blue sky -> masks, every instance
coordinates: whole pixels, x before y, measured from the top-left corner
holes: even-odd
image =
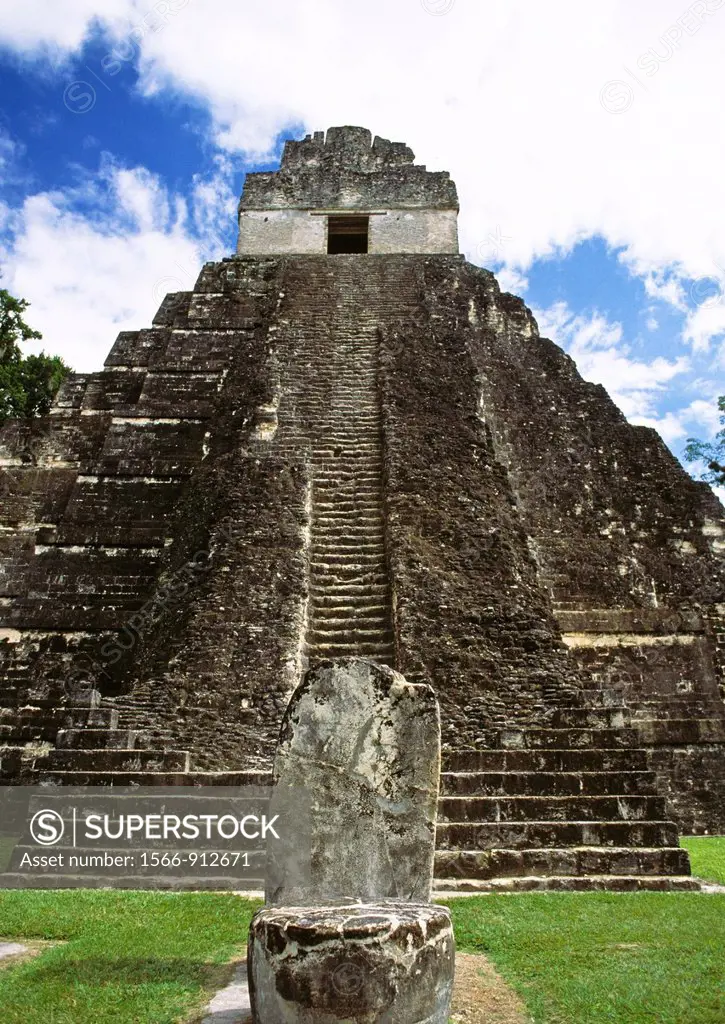
[[[717,427],[715,397],[722,392],[725,327],[725,143],[720,130],[725,34],[725,0],[701,0],[688,6],[668,0],[643,0],[635,8],[618,0],[602,0],[595,13],[570,0],[550,0],[545,9],[521,0],[372,0],[347,6],[332,0],[274,0],[264,7],[225,0],[107,0],[100,18],[88,0],[5,0],[0,11],[0,258],[3,285],[32,301],[29,320],[44,332],[43,346],[83,371],[99,368],[118,331],[147,325],[165,291],[191,287],[202,262],[234,251],[236,204],[246,170],[275,167],[283,139],[338,124],[363,124],[377,134],[407,142],[431,169],[449,169],[460,187],[462,248],[472,261],[495,270],[503,286],[523,296],[538,317],[542,331],[572,353],[584,376],[604,385],[631,421],[655,426],[678,456],[688,434],[711,435]]]

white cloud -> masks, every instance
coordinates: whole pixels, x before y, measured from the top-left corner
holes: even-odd
[[[651,332],[657,331],[659,328],[659,322],[655,317],[651,316],[646,320],[646,328]]]
[[[684,310],[688,281],[712,274],[714,265],[725,262],[725,207],[721,169],[725,164],[725,134],[714,129],[721,121],[721,56],[725,43],[725,9],[715,10],[718,0],[688,4],[680,0],[601,0],[597,5],[565,0],[537,4],[520,0],[455,0],[448,15],[432,17],[421,0],[366,0],[365,4],[345,4],[328,0],[278,0],[273,4],[249,4],[231,0],[104,0],[5,0],[0,9],[0,40],[29,59],[72,54],[97,22],[115,40],[120,52],[140,57],[141,89],[150,95],[168,89],[206,104],[212,113],[216,141],[228,149],[268,155],[279,131],[298,123],[310,130],[346,123],[366,125],[379,134],[408,142],[431,169],[449,169],[460,187],[462,248],[473,255],[494,236],[504,237],[505,248],[490,257],[505,260],[511,287],[520,288],[533,259],[568,252],[580,239],[599,235],[621,251],[626,265],[644,280],[648,294]],[[725,310],[700,305],[688,319],[684,340],[700,351],[725,333]],[[147,192],[142,182],[136,194],[119,198],[129,215],[150,221],[151,211],[138,208]],[[613,354],[588,352],[590,371],[617,376]],[[626,366],[642,365],[663,384],[670,363],[639,364],[627,356]],[[159,267],[165,232],[151,229]],[[226,217],[225,197],[216,208]]]
[[[668,303],[680,311],[685,311],[687,307],[685,291],[681,277],[678,277],[676,267],[669,271],[652,271],[648,272],[639,266],[643,273],[646,294],[652,298]],[[636,265],[632,268],[636,270]]]
[[[692,402],[684,411],[683,420],[694,427],[701,427],[708,436],[713,436],[721,429],[720,414],[716,399],[708,401],[699,399]]]
[[[211,176],[196,175],[193,181],[192,215],[196,233],[203,239],[210,258],[214,250],[221,251],[223,246],[223,236],[228,233],[229,226],[235,224],[239,196],[230,188],[233,172],[232,160],[225,156],[221,156],[216,159],[215,169]]]
[[[527,291],[529,284],[528,280],[525,275],[515,268],[505,267],[495,270],[495,275],[500,288],[505,291],[520,295]]]
[[[137,0],[106,0],[102,14],[96,0],[4,0],[0,12],[0,39],[22,53],[28,53],[39,49],[54,51],[72,51],[81,45],[92,23],[97,19],[111,25],[117,33],[127,24],[131,24],[142,7],[148,9],[148,4],[142,4]]]
[[[709,350],[713,341],[725,338],[725,297],[720,286],[716,285],[714,290],[693,311],[688,314],[683,331],[683,336],[692,346],[694,352],[705,352]],[[720,358],[721,365],[725,363],[725,354],[721,353]]]
[[[563,302],[558,302],[547,309],[534,311],[542,335],[550,338],[563,347],[575,361],[580,372],[585,379],[604,386],[613,400],[632,422],[653,424],[656,414],[656,404],[666,386],[676,377],[689,369],[689,361],[684,356],[674,360],[657,357],[649,361],[633,358],[630,347],[624,340],[621,324],[608,321],[603,315],[595,311],[588,315],[576,314]],[[672,437],[676,426],[674,420],[666,418],[662,421],[664,430]]]
[[[224,255],[215,246],[215,237],[199,237],[193,226],[195,220],[205,225],[225,186],[216,180],[198,182],[191,212],[183,200],[168,193],[159,180],[144,168],[124,169],[106,161],[97,178],[67,192],[40,193],[29,197],[13,219],[13,232],[3,257],[8,271],[3,286],[31,302],[27,321],[43,333],[43,341],[26,346],[28,351],[45,350],[63,356],[75,369],[83,371],[99,369],[118,331],[147,327],[165,292],[192,288],[203,259]],[[84,214],[78,213],[75,204],[81,196],[84,201]]]
[[[683,440],[687,432],[683,424],[681,416],[677,413],[669,412],[660,417],[654,416],[634,416],[631,420],[634,424],[650,427],[656,430],[668,445]]]
[[[674,411],[668,411],[662,415],[652,414],[634,414],[629,417],[633,423],[650,427],[656,430],[667,444],[672,446],[677,442],[681,445],[688,436],[700,436],[706,439],[712,437],[720,428],[719,414],[716,401],[695,400],[687,406]],[[695,475],[707,467],[687,466]],[[648,399],[645,395],[645,406],[651,407],[651,394]]]
[[[578,239],[599,233],[613,245],[625,247],[628,261],[639,273],[657,276],[671,266],[694,278],[709,272],[713,259],[725,259],[725,208],[721,170],[725,160],[725,136],[712,128],[720,122],[721,51],[725,45],[725,10],[697,18],[682,0],[603,0],[595,5],[566,0],[536,4],[519,0],[457,0],[447,15],[433,18],[420,0],[368,0],[362,5],[320,0],[278,0],[273,4],[243,4],[235,0],[167,0],[161,5],[139,0],[34,0],[5,0],[0,13],[0,39],[28,53],[33,44],[77,48],[95,16],[120,40],[135,30],[141,57],[142,88],[150,93],[167,87],[197,97],[212,109],[218,139],[224,146],[266,154],[279,130],[299,122],[311,130],[344,123],[364,124],[381,134],[409,142],[432,168],[449,168],[458,182],[463,206],[462,241],[471,253],[499,227],[506,237],[505,262],[524,271],[534,258],[570,249]],[[138,38],[142,15],[153,12],[143,38]],[[673,24],[680,37],[669,43],[664,36]],[[668,285],[668,295],[679,302],[676,283]]]

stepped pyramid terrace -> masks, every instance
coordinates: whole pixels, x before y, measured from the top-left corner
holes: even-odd
[[[393,668],[411,683],[430,683],[440,704],[443,752],[434,869],[438,891],[548,889],[696,889],[678,833],[725,833],[724,511],[707,485],[693,482],[653,430],[629,424],[601,386],[585,382],[566,353],[543,337],[523,300],[501,291],[493,275],[458,254],[458,194],[449,174],[415,164],[410,148],[343,126],[286,144],[279,171],[247,174],[240,206],[237,253],[203,267],[192,291],[167,294],[151,326],[118,335],[102,372],[69,376],[45,419],[8,422],[0,436],[1,594],[0,783],[229,785],[268,778],[285,708],[309,666],[357,657]]]

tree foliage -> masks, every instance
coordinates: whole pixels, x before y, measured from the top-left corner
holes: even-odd
[[[25,418],[47,414],[58,388],[70,370],[60,357],[44,354],[23,356],[19,343],[39,339],[43,336],[24,321],[24,313],[28,306],[27,300],[16,298],[4,289],[0,289],[0,424],[10,417]]]
[[[725,395],[718,397],[719,418],[721,426],[712,441],[704,441],[694,438],[688,438],[684,454],[686,461],[691,462],[705,462],[707,466],[707,471],[701,474],[701,478],[711,484],[718,485],[725,485]]]

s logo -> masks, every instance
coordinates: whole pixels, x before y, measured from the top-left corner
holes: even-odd
[[[30,824],[30,831],[35,842],[42,846],[51,846],[56,844],[62,839],[65,829],[65,824],[60,814],[53,810],[43,810],[36,813],[33,817]]]

